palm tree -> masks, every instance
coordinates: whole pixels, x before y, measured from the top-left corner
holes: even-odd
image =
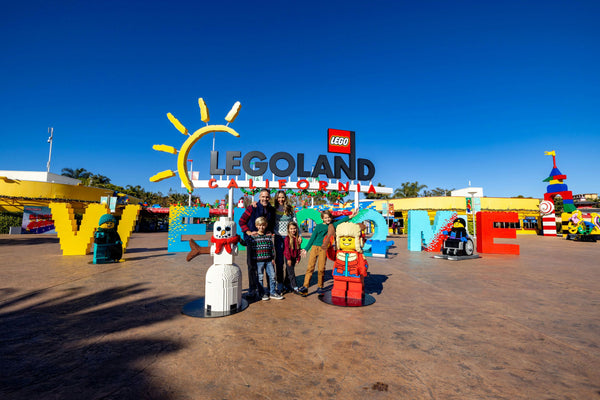
[[[70,168],[63,168],[61,171],[61,175],[64,176],[76,179],[82,180],[82,181],[89,178],[92,174],[90,172],[83,168],[72,169]]]
[[[173,192],[170,188],[167,198],[169,204],[180,204],[188,206],[187,205],[189,200],[188,195],[181,193]]]
[[[146,193],[144,189],[139,185],[134,186],[130,185],[126,185],[125,190],[124,188],[124,193],[126,193],[136,197],[142,199],[145,197]]]
[[[421,190],[427,188],[427,185],[419,185],[418,181],[413,182],[406,182],[402,183],[400,188],[397,188],[394,192],[394,197],[405,198],[418,197]]]
[[[92,174],[89,181],[89,186],[93,186],[96,185],[100,187],[104,187],[106,185],[110,184],[111,180],[107,177],[103,175],[96,174]]]

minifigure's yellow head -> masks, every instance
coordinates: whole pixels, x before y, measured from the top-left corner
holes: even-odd
[[[362,252],[362,248],[361,229],[359,225],[354,223],[345,222],[340,224],[336,227],[336,231],[337,243],[338,250],[345,251],[353,251]]]
[[[105,214],[100,218],[99,223],[99,228],[106,230],[110,230],[115,228],[116,223],[116,219],[110,214]]]
[[[355,238],[353,237],[344,236],[339,238],[339,249],[343,251],[354,251],[355,249]]]
[[[100,228],[107,230],[113,229],[114,227],[114,223],[111,221],[105,223],[101,225],[100,224]]]
[[[466,224],[463,218],[457,218],[454,220],[453,227],[456,228],[465,228],[466,226]]]

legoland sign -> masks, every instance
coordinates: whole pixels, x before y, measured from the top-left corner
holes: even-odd
[[[306,159],[304,153],[297,153],[295,158],[292,154],[285,152],[277,152],[268,161],[265,154],[260,151],[251,151],[242,156],[240,151],[226,151],[224,169],[219,160],[221,154],[217,151],[211,151],[210,170],[210,175],[241,175],[242,170],[250,176],[263,176],[268,170],[276,176],[281,177],[290,177],[295,170],[297,178],[315,178],[324,175],[329,179],[342,179],[342,172],[349,180],[367,181],[371,180],[375,174],[375,167],[370,160],[360,158],[356,159],[354,148],[354,132],[329,129],[328,136],[328,152],[347,153],[349,157],[348,163],[340,156],[334,156],[333,167],[326,155],[319,155],[312,170],[306,170]]]
[[[347,131],[332,129],[328,129],[328,152],[333,153],[338,153],[354,155],[354,131]]]
[[[370,193],[391,192],[391,189],[379,187],[375,188],[371,183],[368,187],[361,187],[360,183],[354,184],[339,182],[344,174],[348,180],[369,181],[375,176],[375,166],[369,159],[356,158],[355,151],[355,132],[332,129],[328,129],[328,153],[335,153],[348,154],[347,162],[342,156],[333,156],[333,163],[325,154],[318,155],[312,169],[307,169],[308,164],[305,154],[299,152],[294,156],[287,152],[277,152],[269,158],[261,151],[251,151],[244,154],[240,151],[226,151],[224,163],[221,152],[212,151],[210,161],[210,175],[222,177],[219,181],[215,178],[207,181],[192,181],[195,187],[222,188],[237,188],[241,187],[258,188],[281,188],[351,191],[362,191]],[[251,177],[261,177],[269,171],[277,177],[288,178],[295,172],[299,180],[294,183],[284,179],[277,180],[275,184],[267,179],[250,179],[243,181],[232,179],[223,181],[222,176],[240,176],[243,171]],[[323,175],[330,179],[338,180],[337,185],[316,179]],[[309,180],[300,178],[314,178]]]
[[[279,188],[348,191],[392,194],[392,189],[379,186],[376,188],[370,183],[368,191],[360,186],[360,181],[369,181],[375,176],[375,165],[369,160],[355,157],[355,133],[351,131],[328,129],[327,152],[349,155],[347,161],[340,156],[334,156],[333,163],[324,155],[319,155],[314,163],[306,159],[304,153],[297,153],[295,157],[287,152],[278,152],[268,159],[262,151],[251,151],[243,155],[241,151],[227,151],[224,158],[216,151],[211,151],[210,164],[210,176],[220,176],[219,182],[215,179],[205,180],[194,180],[187,168],[188,156],[192,148],[201,138],[210,133],[223,132],[239,137],[239,133],[229,126],[237,117],[242,105],[237,101],[225,118],[227,125],[208,125],[210,118],[207,106],[203,99],[199,97],[198,101],[202,121],[208,124],[191,134],[187,129],[172,113],[167,113],[168,118],[175,128],[187,138],[179,150],[172,146],[162,144],[153,146],[153,150],[177,155],[177,173],[172,170],[161,171],[150,177],[150,182],[158,182],[179,175],[182,184],[190,193],[196,188],[269,188],[269,179],[262,180],[262,176],[269,170],[276,176],[286,178],[277,180]],[[243,170],[252,179],[240,180],[228,178],[224,180],[223,176],[240,176]],[[338,179],[337,186],[318,179],[323,175],[330,179]],[[356,184],[338,182],[343,174],[351,181],[357,180]],[[294,171],[299,180],[295,184],[289,181]],[[305,169],[309,165],[313,166],[310,170]]]

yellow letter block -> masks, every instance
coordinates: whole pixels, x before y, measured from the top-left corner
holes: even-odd
[[[57,203],[51,202],[49,206],[51,209],[56,231],[58,235],[63,255],[85,255],[91,251],[94,237],[94,232],[98,225],[99,220],[101,216],[109,212],[108,207],[103,204],[92,204],[88,205],[84,214],[79,231],[77,229],[77,225],[71,205],[67,203]]]
[[[128,242],[132,232],[135,227],[138,216],[141,209],[141,205],[127,205],[124,210],[118,225],[117,233],[118,233],[120,237],[122,242],[123,252],[125,252]]]

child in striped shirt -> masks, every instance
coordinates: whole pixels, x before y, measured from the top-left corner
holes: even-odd
[[[259,289],[262,293],[262,300],[276,299],[279,300],[285,298],[277,292],[277,285],[275,277],[275,271],[273,266],[274,252],[272,235],[266,235],[266,231],[268,223],[266,218],[261,216],[256,219],[255,225],[259,233],[254,236],[251,236],[250,244],[254,250],[253,253],[256,258],[256,263],[258,271]],[[269,282],[270,290],[270,296],[267,292],[263,285],[263,279],[265,271]]]

